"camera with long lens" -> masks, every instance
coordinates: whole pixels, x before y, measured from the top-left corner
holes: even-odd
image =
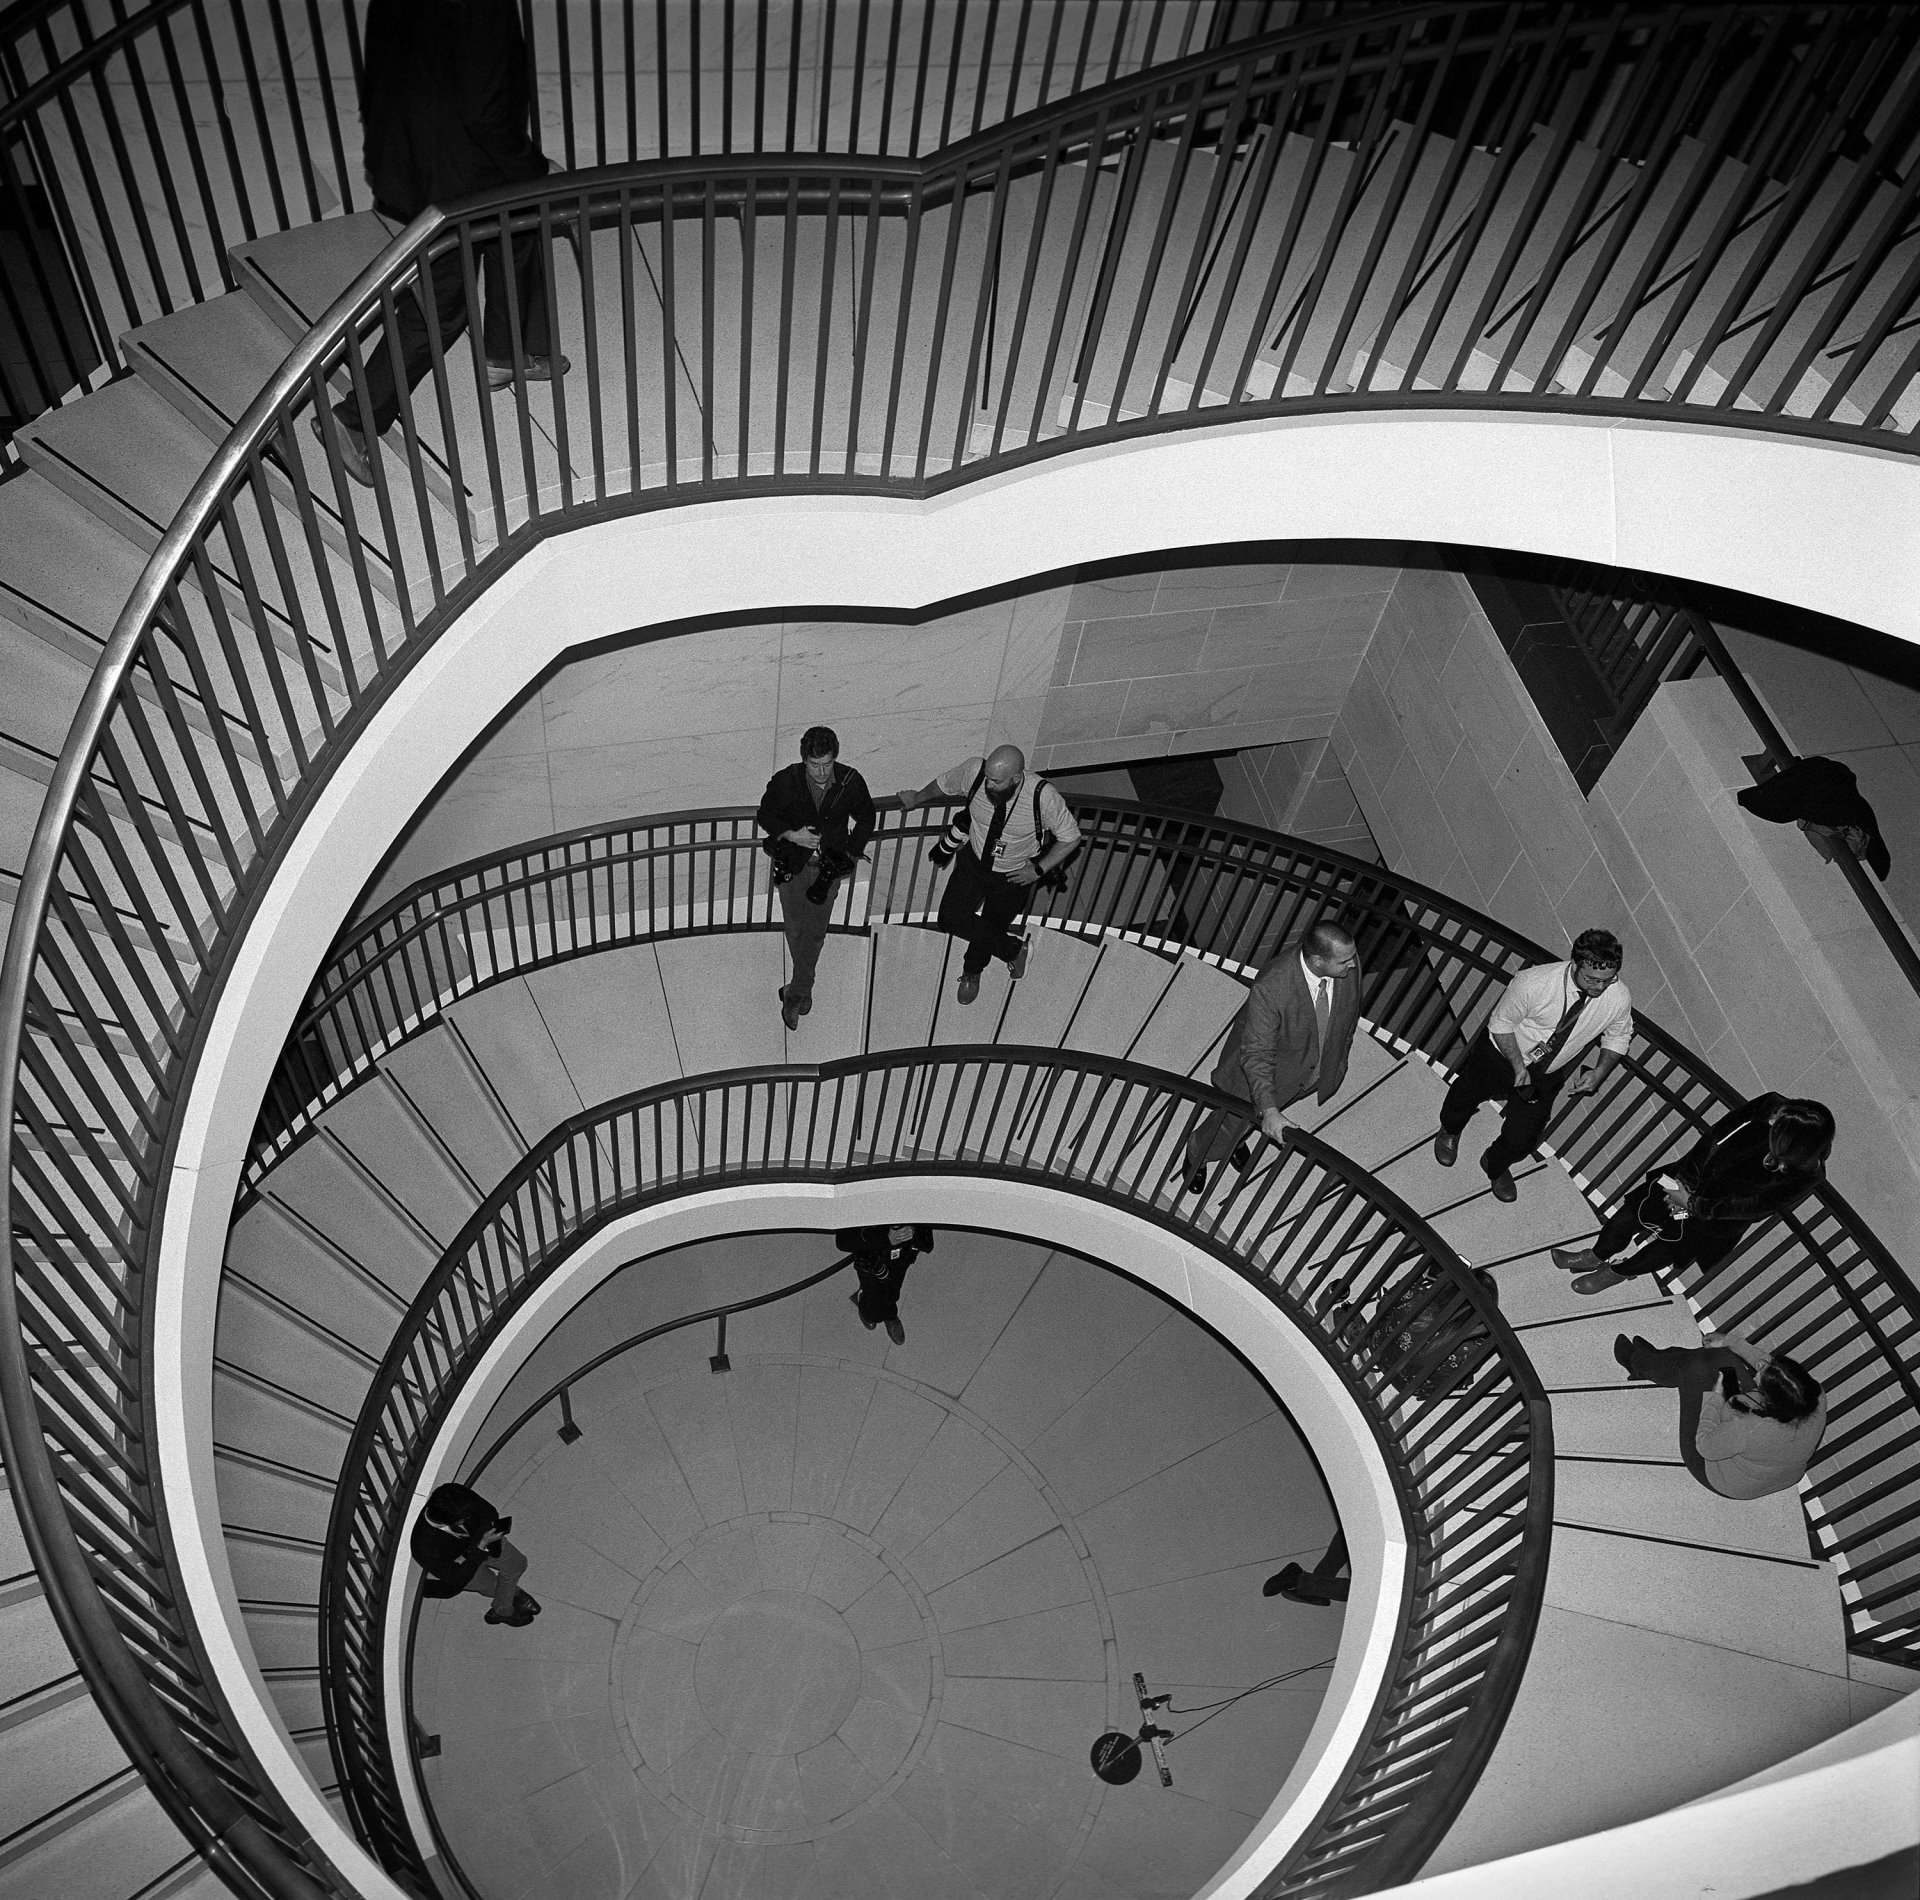
[[[823,846],[818,855],[818,866],[815,878],[805,894],[809,902],[818,905],[827,902],[836,879],[851,871],[855,860],[850,855]]]

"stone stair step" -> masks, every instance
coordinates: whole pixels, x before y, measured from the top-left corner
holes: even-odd
[[[525,981],[582,1104],[591,1107],[684,1073],[675,1038],[676,1016],[670,1009],[656,947],[649,943],[597,954],[530,973]],[[753,1010],[763,999],[736,992],[728,1000],[742,1012]],[[727,939],[695,939],[701,956]],[[778,1005],[769,986],[764,1001],[778,1024]],[[715,969],[715,988],[723,988],[727,979]]]
[[[0,1900],[123,1900],[161,1881],[171,1871],[194,1859],[182,1837],[130,1765],[121,1776],[80,1797],[0,1847]]]
[[[464,999],[447,1012],[478,1072],[484,1076],[513,1124],[523,1153],[554,1127],[581,1111],[582,1103],[525,979],[515,978]]]
[[[396,1048],[381,1064],[383,1074],[405,1097],[477,1194],[484,1196],[517,1162],[524,1150],[497,1098],[452,1025],[444,1020]]]
[[[376,1074],[332,1106],[324,1118],[327,1137],[336,1142],[416,1220],[441,1247],[451,1243],[477,1205],[478,1196],[432,1128],[386,1075]]]
[[[1759,1499],[1729,1500],[1699,1484],[1683,1465],[1652,1467],[1596,1461],[1569,1461],[1556,1474],[1555,1516],[1560,1523],[1577,1523],[1601,1531],[1635,1532],[1734,1553],[1771,1557],[1795,1566],[1810,1560],[1805,1518],[1797,1492],[1790,1490]],[[1670,1392],[1643,1397],[1643,1402],[1677,1413],[1677,1402]]]
[[[236,1223],[229,1238],[226,1269],[284,1307],[338,1338],[353,1351],[376,1364],[406,1306],[399,1293],[359,1265],[269,1195],[255,1202]],[[229,1353],[234,1362],[266,1370],[259,1362]]]
[[[784,978],[784,941],[771,931],[664,940],[656,946],[660,981],[683,1074],[698,1075],[747,1066],[780,1064],[785,1058],[785,1032],[776,994]]]
[[[1847,1673],[1838,1584],[1831,1567],[1805,1558],[1767,1561],[1678,1539],[1595,1531],[1566,1521],[1556,1500],[1556,1528],[1546,1601],[1557,1609],[1631,1625],[1718,1651],[1731,1651],[1845,1680]],[[1699,1495],[1708,1495],[1682,1471],[1679,1476]]]

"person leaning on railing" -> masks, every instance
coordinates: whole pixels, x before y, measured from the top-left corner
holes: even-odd
[[[426,208],[488,189],[545,177],[550,165],[530,133],[527,53],[514,0],[370,0],[360,96],[365,174],[378,212],[405,225]],[[544,267],[537,230],[511,238],[520,349],[516,353],[503,247],[497,236],[474,243],[484,299],[482,341],[490,388],[504,388],[517,377],[549,381],[554,373]],[[363,486],[373,483],[369,450],[400,413],[399,389],[384,329],[363,362],[369,411],[352,395],[334,406],[345,468]],[[461,251],[456,244],[430,265],[435,325],[443,348],[462,332],[470,319]],[[431,366],[432,348],[417,292],[411,288],[395,299],[394,321],[405,385],[410,392]],[[324,443],[327,434],[318,415],[311,426]]]
[[[1797,1486],[1817,1449],[1826,1424],[1827,1406],[1821,1386],[1802,1365],[1783,1354],[1771,1354],[1731,1331],[1698,1348],[1656,1348],[1639,1336],[1617,1335],[1613,1354],[1630,1378],[1679,1390],[1679,1451],[1689,1473],[1704,1486],[1730,1499],[1749,1500]]]
[[[956,1001],[964,1005],[974,1002],[983,970],[994,956],[1006,961],[1015,982],[1025,975],[1030,940],[1012,927],[1039,887],[1051,881],[1080,844],[1080,829],[1058,790],[1027,770],[1023,752],[1005,744],[984,758],[970,757],[918,790],[900,791],[902,810],[910,811],[947,797],[962,800],[944,838],[929,851],[935,863],[953,867],[939,906],[937,928],[967,941]]]
[[[1836,1131],[1833,1116],[1822,1103],[1769,1093],[1758,1097],[1705,1133],[1685,1160],[1654,1172],[1605,1222],[1591,1247],[1579,1251],[1553,1249],[1555,1265],[1581,1276],[1572,1283],[1576,1294],[1596,1294],[1636,1276],[1694,1266],[1710,1267],[1729,1254],[1753,1223],[1790,1208],[1821,1183]]]

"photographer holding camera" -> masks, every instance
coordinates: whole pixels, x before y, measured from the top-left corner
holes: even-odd
[[[1007,961],[1014,981],[1025,974],[1028,938],[1009,928],[1041,886],[1058,886],[1060,869],[1078,847],[1080,830],[1059,791],[1036,775],[1028,776],[1023,752],[1005,744],[984,758],[971,757],[919,790],[899,793],[903,809],[913,810],[945,797],[963,800],[944,837],[930,852],[933,862],[954,865],[938,910],[938,928],[968,941],[956,1001],[971,1005],[990,956]]]
[[[863,856],[877,824],[874,803],[860,772],[839,762],[837,734],[826,726],[813,726],[802,736],[800,761],[775,773],[767,784],[756,815],[773,868],[773,880],[780,899],[791,966],[789,981],[777,991],[787,1030],[797,1030],[801,1017],[810,1012],[816,967],[830,916],[835,886]]]

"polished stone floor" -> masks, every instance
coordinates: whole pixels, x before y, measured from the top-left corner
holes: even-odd
[[[907,1278],[903,1347],[859,1326],[843,1277],[740,1321],[727,1375],[709,1372],[710,1330],[655,1342],[584,1380],[574,1403],[586,1436],[563,1446],[546,1415],[522,1431],[481,1482],[514,1522],[544,1614],[525,1630],[485,1627],[480,1597],[425,1607],[415,1661],[418,1716],[443,1742],[425,1775],[447,1843],[486,1900],[768,1900],[927,1896],[1100,1900],[1192,1893],[1235,1847],[1283,1780],[1317,1711],[1341,1616],[1261,1597],[1259,1583],[1281,1560],[1318,1555],[1332,1523],[1311,1459],[1267,1390],[1213,1338],[1153,1296],[1084,1260],[996,1236],[948,1233]],[[1237,1688],[1297,1667],[1298,1679],[1222,1710],[1169,1752],[1176,1783],[1106,1787],[1089,1772],[1088,1748],[1103,1728],[1139,1726],[1132,1672],[1173,1693],[1178,1731]],[[670,1263],[682,1290],[785,1280],[833,1257],[827,1236],[770,1236],[687,1249]],[[640,1268],[611,1283],[567,1329],[576,1344],[611,1339],[668,1295],[660,1271]]]

